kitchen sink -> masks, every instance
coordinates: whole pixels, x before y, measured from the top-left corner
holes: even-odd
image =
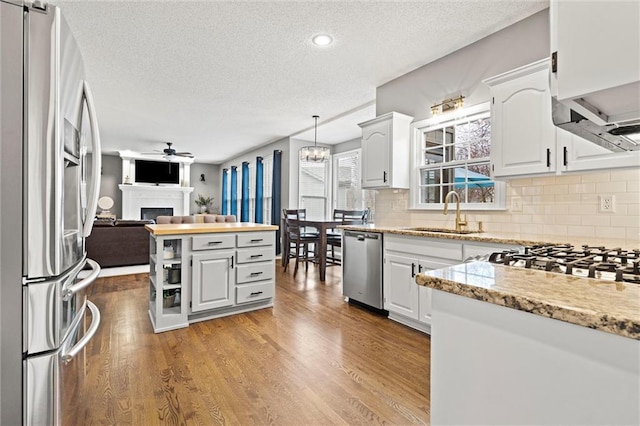
[[[439,233],[456,234],[472,234],[479,233],[478,231],[466,230],[459,230],[444,228],[421,227],[413,227],[409,228],[403,228],[410,231],[427,232]]]

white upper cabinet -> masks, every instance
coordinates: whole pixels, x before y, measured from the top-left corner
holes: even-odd
[[[409,188],[410,176],[410,124],[413,118],[396,112],[392,112],[359,124],[362,129],[362,188]]]
[[[486,85],[490,86],[492,99],[491,112],[491,159],[494,177],[504,177],[554,172],[556,168],[555,152],[556,138],[556,128],[551,119],[551,98],[548,80],[549,66],[548,58],[485,80]]]
[[[549,82],[550,60],[547,58],[488,79],[484,81],[490,88],[492,98],[491,111],[491,160],[494,178],[505,178],[534,175],[555,174],[566,172],[633,167],[640,167],[640,151],[613,152],[603,147],[555,126],[552,120],[552,103]]]
[[[571,106],[571,108],[600,125],[605,124],[599,120],[611,123],[640,118],[640,2],[636,0],[584,0],[578,1],[550,0],[551,51],[556,61],[555,71],[552,75],[551,81],[558,98]],[[585,102],[595,108],[590,109]]]

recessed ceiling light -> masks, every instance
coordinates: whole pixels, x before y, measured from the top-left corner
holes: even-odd
[[[332,37],[328,35],[324,34],[320,34],[315,36],[312,38],[312,41],[315,45],[324,47],[330,45],[333,41]]]

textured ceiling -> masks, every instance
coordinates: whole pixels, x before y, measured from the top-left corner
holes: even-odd
[[[522,19],[548,6],[547,0],[356,1],[81,1],[60,0],[51,2],[60,6],[80,45],[97,106],[104,151],[113,153],[119,150],[149,151],[163,149],[165,141],[173,141],[177,150],[193,152],[197,162],[220,163],[250,149],[291,135],[301,139],[313,140],[313,114],[319,115],[318,143],[334,144],[359,137],[358,122],[373,117],[376,87]],[[310,37],[319,33],[330,33],[335,41],[329,48],[311,46]]]

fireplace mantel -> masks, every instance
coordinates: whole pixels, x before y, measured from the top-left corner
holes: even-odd
[[[158,185],[120,184],[119,187],[122,192],[122,219],[141,219],[141,208],[164,207],[172,207],[175,216],[189,215],[189,204],[190,194],[195,188],[189,187],[162,185]]]

